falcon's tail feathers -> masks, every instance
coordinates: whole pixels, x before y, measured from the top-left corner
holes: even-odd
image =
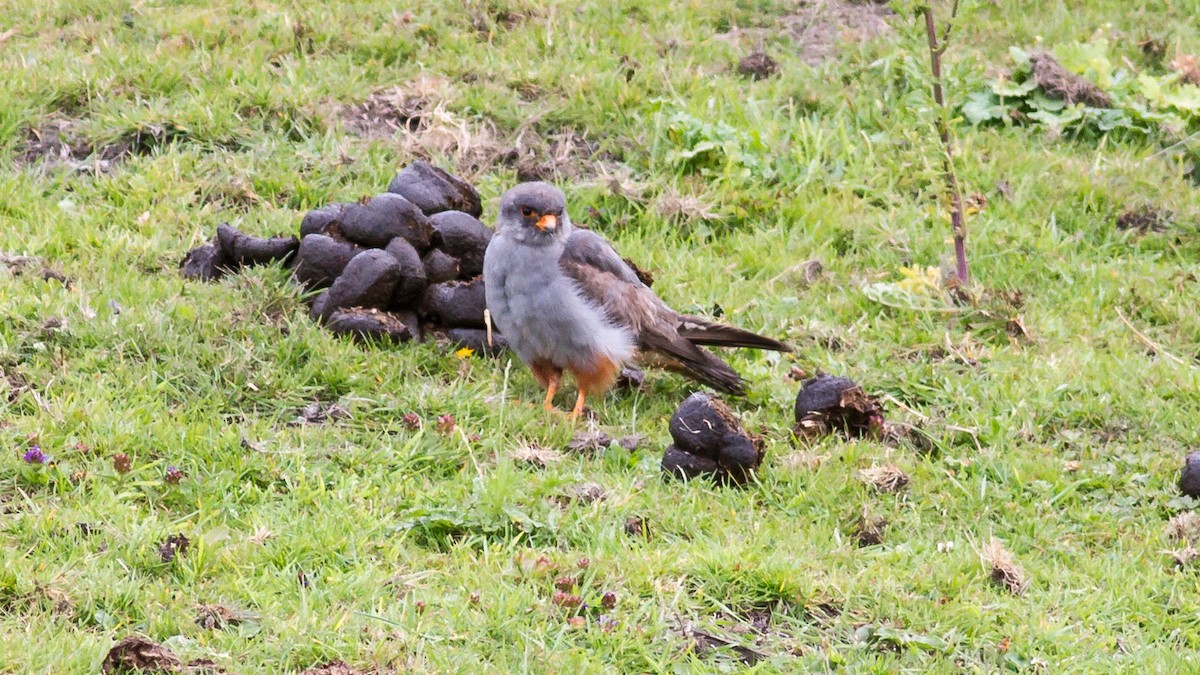
[[[715,355],[679,337],[666,337],[659,335],[650,334],[643,336],[644,346],[666,358],[655,358],[656,365],[691,378],[724,393],[739,396],[746,395],[745,382],[735,370]]]
[[[783,342],[732,326],[716,323],[694,316],[681,316],[678,330],[679,335],[693,344],[724,347],[737,347],[784,352],[791,352],[792,348]]]

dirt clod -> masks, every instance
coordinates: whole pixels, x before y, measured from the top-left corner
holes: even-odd
[[[624,525],[624,529],[627,535],[635,538],[644,539],[649,539],[651,536],[651,528],[649,523],[643,517],[634,515],[627,518]]]
[[[1170,66],[1172,70],[1179,74],[1181,82],[1200,87],[1200,58],[1194,55],[1178,52],[1171,61]]]
[[[573,486],[569,491],[569,498],[584,503],[593,503],[598,501],[602,501],[608,497],[608,493],[600,484],[593,482],[587,482]]]
[[[859,472],[859,477],[863,482],[884,493],[895,493],[908,485],[909,481],[908,475],[898,467],[892,464],[870,467]]]
[[[1181,541],[1193,544],[1200,541],[1200,516],[1194,511],[1187,511],[1175,515],[1169,521],[1166,527],[1166,533],[1169,538],[1176,541]]]
[[[1007,550],[999,540],[993,538],[984,548],[982,553],[984,561],[990,568],[992,582],[1016,596],[1022,594],[1028,584],[1023,570],[1016,564],[1014,556]]]
[[[1151,232],[1162,232],[1166,230],[1173,220],[1174,215],[1171,211],[1147,206],[1141,206],[1124,212],[1119,215],[1116,222],[1117,228],[1123,230],[1135,230],[1143,234]]]
[[[765,79],[779,72],[780,67],[777,61],[763,51],[757,51],[739,60],[738,71],[742,76],[756,80]]]
[[[102,664],[102,672],[108,675],[114,675],[143,672],[148,673],[174,673],[183,671],[183,663],[174,653],[162,646],[140,636],[129,636],[121,640],[109,650]]]
[[[645,372],[635,367],[624,367],[618,375],[615,384],[618,389],[625,390],[639,390],[643,388],[645,384],[646,376]]]
[[[175,560],[177,556],[185,554],[188,550],[190,546],[190,541],[184,534],[175,534],[169,536],[159,547],[159,552],[162,562],[169,563]]]
[[[1038,86],[1047,96],[1065,101],[1068,104],[1082,103],[1088,106],[1098,108],[1112,108],[1112,98],[1099,87],[1085,78],[1067,70],[1048,52],[1039,50],[1030,54],[1034,78]]]
[[[606,164],[611,157],[608,153],[600,151],[598,143],[588,138],[582,133],[570,128],[562,128],[546,134],[532,133],[522,134],[514,145],[504,157],[505,162],[514,168],[520,181],[577,179],[586,176],[592,176],[610,169]]]
[[[853,537],[856,544],[860,547],[876,546],[883,543],[885,530],[888,524],[887,520],[881,517],[874,516],[864,511],[857,520],[853,529]]]
[[[865,393],[862,388],[848,378],[822,375],[806,380],[797,396],[794,409],[796,422],[794,431],[797,436],[811,437],[828,434],[836,430],[850,436],[859,437],[876,434],[881,430],[884,420],[883,412],[877,401]]]
[[[715,650],[728,648],[742,664],[749,666],[769,657],[768,655],[737,643],[729,639],[698,629],[690,623],[682,627],[681,632],[690,642],[696,653],[702,655]]]
[[[539,468],[543,468],[562,461],[563,456],[560,452],[534,444],[527,444],[510,451],[509,456],[514,463]]]
[[[364,102],[340,106],[338,113],[347,130],[351,133],[365,138],[378,139],[389,139],[402,130],[417,131],[423,127],[430,102],[427,97],[407,92],[402,87],[394,87],[373,92]]]
[[[448,211],[461,211],[477,218],[483,213],[479,194],[470,184],[427,162],[417,161],[402,169],[389,185],[388,192],[400,195],[414,204],[427,215]]]
[[[297,411],[297,417],[292,420],[291,426],[308,425],[316,425],[350,418],[350,412],[343,406],[337,403],[330,403],[315,401]]]
[[[594,427],[576,433],[566,447],[570,452],[580,454],[596,454],[608,448],[614,441],[612,436]]]
[[[652,286],[654,282],[654,277],[652,272],[645,270],[640,267],[632,260],[628,258],[623,258],[623,262],[630,268],[641,282],[648,287]]]
[[[196,623],[200,628],[209,630],[216,629],[223,629],[229,626],[235,626],[250,618],[246,614],[233,610],[223,605],[215,604],[213,605],[198,605]]]

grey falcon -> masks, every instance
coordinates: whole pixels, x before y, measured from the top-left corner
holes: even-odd
[[[725,393],[745,394],[744,381],[730,366],[701,346],[744,347],[785,352],[792,349],[782,342],[741,329],[673,311],[645,284],[604,238],[594,232],[573,226],[568,216],[563,191],[545,182],[524,182],[502,195],[496,231],[486,251],[483,272],[487,306],[491,319],[546,393],[544,405],[550,411],[565,371],[572,373],[579,390],[572,417],[581,415],[587,396],[599,396],[611,386],[624,365],[631,362],[675,371]]]

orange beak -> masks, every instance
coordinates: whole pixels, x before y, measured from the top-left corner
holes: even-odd
[[[556,229],[558,224],[557,216],[550,214],[545,214],[538,219],[535,224],[538,229],[542,231],[552,231]]]

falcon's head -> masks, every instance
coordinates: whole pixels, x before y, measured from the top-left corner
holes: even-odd
[[[566,234],[572,228],[566,212],[565,196],[562,191],[550,184],[543,182],[527,182],[518,185],[507,191],[501,198],[498,226],[499,231],[507,233],[517,241],[535,245],[545,245]]]

